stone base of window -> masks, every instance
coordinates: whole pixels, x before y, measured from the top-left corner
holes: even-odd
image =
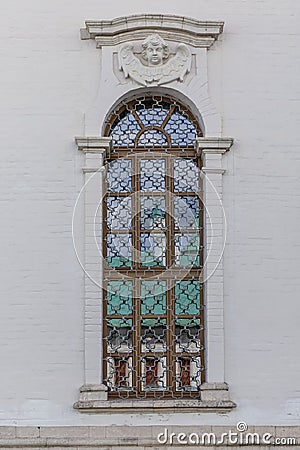
[[[131,412],[135,411],[139,412],[143,411],[150,412],[188,412],[203,411],[212,412],[216,411],[221,412],[226,412],[236,407],[236,404],[230,400],[229,396],[228,385],[225,383],[205,383],[200,386],[199,398],[158,399],[109,399],[106,385],[86,385],[81,387],[79,401],[74,404],[74,408],[82,412],[118,412]]]

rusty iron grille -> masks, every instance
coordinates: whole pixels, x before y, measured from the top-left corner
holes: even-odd
[[[105,135],[112,137],[113,146],[106,174],[103,214],[104,224],[104,284],[103,321],[104,381],[108,387],[110,397],[139,398],[195,397],[199,395],[199,388],[205,377],[204,356],[204,287],[201,281],[201,270],[203,266],[203,218],[202,189],[199,168],[201,164],[195,153],[195,138],[202,135],[199,126],[189,110],[170,98],[156,97],[143,97],[125,104],[115,110],[107,122]]]

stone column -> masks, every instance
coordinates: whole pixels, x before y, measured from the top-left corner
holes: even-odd
[[[206,400],[228,400],[228,387],[225,382],[224,365],[225,367],[224,352],[224,295],[223,291],[224,279],[222,258],[226,236],[226,219],[222,204],[223,187],[222,178],[225,171],[222,167],[222,155],[230,149],[233,143],[231,138],[203,138],[197,138],[197,154],[200,155],[203,163],[202,170],[204,174],[203,199],[205,207],[206,222],[205,227],[205,245],[206,249],[204,274],[205,286],[206,322],[206,382],[202,387],[201,399]]]
[[[82,395],[86,401],[94,391],[102,391],[101,399],[106,396],[106,387],[102,385],[102,367],[103,363],[102,352],[102,280],[103,276],[102,257],[102,206],[104,163],[111,149],[111,138],[105,137],[77,137],[76,142],[78,149],[84,153],[85,157],[85,161],[83,169],[84,175],[84,187],[82,193],[84,205],[84,275],[85,279],[84,284],[84,295],[85,299],[84,310],[84,368],[85,374],[84,385],[81,389]]]

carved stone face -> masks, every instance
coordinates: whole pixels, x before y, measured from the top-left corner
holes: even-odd
[[[148,62],[149,65],[158,65],[162,63],[163,61],[164,51],[162,45],[158,44],[150,43],[147,46],[145,53],[146,53],[145,58]]]
[[[161,36],[154,34],[147,37],[144,41],[142,45],[143,50],[142,52],[142,56],[149,66],[154,66],[161,65],[168,56],[168,46]]]

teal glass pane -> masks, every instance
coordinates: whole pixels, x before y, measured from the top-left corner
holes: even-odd
[[[112,281],[107,284],[107,294],[106,298],[107,302],[107,315],[112,315],[116,314],[121,315],[128,315],[132,314],[132,282],[128,281]]]
[[[201,285],[199,281],[189,280],[181,281],[175,285],[175,315],[198,315],[200,312],[200,299]],[[185,320],[184,318],[179,320]]]
[[[141,281],[141,314],[146,315],[150,314],[157,315],[166,314],[166,296],[167,286],[165,281]]]
[[[107,253],[106,260],[108,264],[112,267],[131,267],[132,263],[132,239],[130,234],[109,234],[106,236],[107,248]]]
[[[174,220],[176,229],[198,229],[199,225],[199,198],[196,196],[180,196],[174,197]]]
[[[175,265],[185,267],[200,267],[200,252],[201,248],[200,243],[200,238],[199,234],[190,233],[184,233],[180,234],[175,234],[174,238],[175,248]]]

